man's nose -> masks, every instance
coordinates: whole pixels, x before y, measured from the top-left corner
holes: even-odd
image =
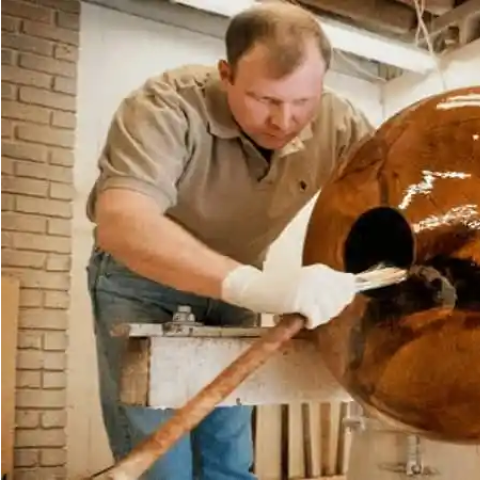
[[[294,122],[293,113],[291,106],[287,104],[279,104],[274,107],[271,116],[271,122],[274,126],[280,130],[285,131],[291,131],[292,123]]]

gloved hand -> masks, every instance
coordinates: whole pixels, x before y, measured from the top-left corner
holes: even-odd
[[[283,314],[292,313],[300,313],[307,318],[306,327],[312,329],[328,321],[339,314],[354,298],[356,291],[354,274],[340,272],[320,264],[316,264],[300,268],[294,272],[264,272],[250,266],[243,265],[232,271],[224,280],[222,286],[222,297],[224,301],[253,311],[257,313]]]

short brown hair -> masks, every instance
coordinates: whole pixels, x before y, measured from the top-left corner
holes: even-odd
[[[225,38],[227,59],[233,70],[242,56],[246,53],[257,43],[262,43],[267,46],[271,54],[271,62],[276,74],[280,77],[287,75],[300,65],[304,58],[306,41],[311,40],[316,42],[325,64],[326,71],[330,67],[332,52],[331,44],[318,22],[312,14],[303,8],[286,2],[265,2],[242,12],[233,17],[228,25]]]

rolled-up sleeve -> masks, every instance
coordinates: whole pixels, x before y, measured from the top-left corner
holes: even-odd
[[[175,204],[177,197],[176,184],[188,161],[190,149],[189,141],[190,135],[189,131],[190,127],[185,103],[170,85],[156,82],[154,87],[145,87],[124,99],[115,113],[109,129],[105,146],[98,162],[100,173],[95,186],[95,196],[108,189],[119,188],[136,191],[152,197],[163,212]]]

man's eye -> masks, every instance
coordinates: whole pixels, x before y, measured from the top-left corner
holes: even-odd
[[[271,99],[266,97],[259,97],[258,100],[263,103],[266,104],[272,104],[275,102]]]

